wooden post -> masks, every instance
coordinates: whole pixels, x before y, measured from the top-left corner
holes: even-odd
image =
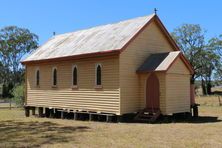
[[[39,117],[43,117],[43,107],[39,107],[38,110]]]
[[[222,106],[221,99],[220,101],[220,96],[218,96],[219,104],[219,106]]]
[[[35,115],[35,107],[32,107],[32,115]]]
[[[61,119],[64,119],[64,113],[65,112],[61,111]]]
[[[25,116],[28,117],[30,116],[30,112],[29,107],[25,107]]]
[[[50,109],[49,108],[45,108],[45,115],[48,119],[50,115]]]
[[[10,97],[10,111],[11,109],[12,103],[12,99]]]
[[[193,115],[194,117],[198,117],[198,106],[196,104],[193,108]]]
[[[54,109],[50,109],[49,112],[49,117],[52,118],[54,117]]]
[[[77,112],[74,112],[74,120],[77,120],[78,116]]]
[[[109,118],[110,119],[108,115],[106,115],[106,122],[109,122]]]
[[[121,122],[122,120],[122,116],[118,115],[120,116],[117,116],[117,122]]]
[[[58,109],[55,109],[54,112],[54,117],[57,118],[58,118]]]
[[[101,121],[101,115],[98,114],[97,116],[97,120],[100,121]]]
[[[92,121],[92,114],[89,113],[89,121]]]

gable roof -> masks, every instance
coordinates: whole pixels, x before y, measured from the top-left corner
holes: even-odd
[[[21,62],[24,63],[30,61],[36,61],[50,59],[79,55],[95,53],[112,52],[121,50],[140,30],[149,22],[153,19],[155,15],[153,14],[148,16],[122,21],[118,23],[95,27],[89,29],[83,30],[78,31],[55,36],[51,38],[51,39],[41,46],[36,50],[29,56]]]
[[[141,17],[136,18],[124,21],[118,23],[95,27],[89,29],[77,31],[75,32],[58,35],[53,37],[48,41],[37,49],[29,56],[21,62],[22,64],[35,63],[54,61],[69,60],[99,56],[111,55],[115,55],[119,54],[126,49],[129,44],[154,20],[163,33],[163,34],[169,42],[175,51],[180,51],[180,49],[172,38],[167,30],[157,15],[153,14],[152,15]],[[179,54],[181,58],[189,70],[193,73],[194,71],[189,61],[185,58],[183,54]]]
[[[145,73],[152,72],[163,71],[167,71],[176,60],[176,59],[180,57],[182,61],[188,69],[192,75],[194,71],[193,71],[192,67],[187,63],[187,62],[184,58],[182,53],[179,51],[175,51],[173,52],[159,53],[155,54],[151,54],[139,68],[137,71],[137,73]]]

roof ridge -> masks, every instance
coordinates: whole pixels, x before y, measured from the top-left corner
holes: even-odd
[[[122,21],[115,23],[104,25],[92,27],[90,28],[62,34],[51,37],[47,42],[42,45],[31,54],[22,61],[22,63],[34,61],[39,61],[49,59],[53,59],[61,57],[65,57],[98,53],[97,54],[110,52],[114,50],[123,51],[124,47],[130,43],[130,41],[134,39],[147,25],[156,15],[152,13],[151,15],[139,17]]]
[[[85,31],[93,29],[107,26],[112,25],[117,25],[117,24],[126,22],[131,21],[138,19],[147,18],[145,17],[150,18],[151,18],[155,16],[154,12],[153,14],[142,16],[137,17],[124,20],[123,20],[117,22],[105,24],[97,25],[99,26],[94,26],[87,28],[83,29],[85,28],[73,31],[60,34],[55,35],[54,37],[64,36],[66,35],[70,35],[78,32]],[[150,19],[146,20],[149,21],[149,20]]]

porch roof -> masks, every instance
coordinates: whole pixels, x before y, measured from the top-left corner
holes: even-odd
[[[174,52],[159,53],[155,54],[151,54],[139,68],[137,71],[139,73],[143,73],[157,71],[167,71],[169,68],[180,54],[182,52],[178,51],[172,51]]]

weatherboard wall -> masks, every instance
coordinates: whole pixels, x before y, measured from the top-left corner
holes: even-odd
[[[190,112],[190,73],[180,58],[178,58],[167,72],[166,75],[166,112],[167,114],[185,112]]]
[[[159,82],[159,87],[160,97],[159,95],[160,103],[160,109],[162,114],[166,114],[166,76],[164,72],[159,72],[155,74],[157,75]],[[146,93],[147,85],[146,85],[148,77],[151,75],[149,74],[140,74],[140,83],[139,87],[141,88],[140,91],[140,99],[141,97],[140,108],[142,109],[146,107]]]
[[[119,77],[119,61],[118,56],[113,56],[111,57],[97,58],[82,60],[74,61],[59,62],[30,65],[27,65],[27,102],[27,106],[35,106],[46,107],[59,108],[74,109],[90,111],[111,113],[118,114],[120,113],[120,100]],[[99,63],[102,65],[102,88],[95,88],[95,65]],[[72,66],[77,64],[78,70],[78,88],[72,88]],[[52,88],[52,68],[56,66],[58,73],[58,83],[57,88]],[[40,71],[40,87],[35,86],[35,71],[38,67]]]
[[[148,25],[129,45],[126,50],[121,53],[120,56],[120,84],[121,92],[120,90],[121,104],[121,114],[125,113],[134,112],[144,108],[145,96],[144,92],[146,79],[145,81],[141,74],[137,74],[136,71],[146,59],[149,55],[153,53],[157,53],[173,51],[173,48],[166,38],[161,30],[155,21],[154,21]],[[162,111],[165,112],[166,105],[164,99],[164,93],[166,89],[164,83],[164,76],[160,75],[161,84],[161,91],[163,92],[159,92],[162,94],[161,107]]]

